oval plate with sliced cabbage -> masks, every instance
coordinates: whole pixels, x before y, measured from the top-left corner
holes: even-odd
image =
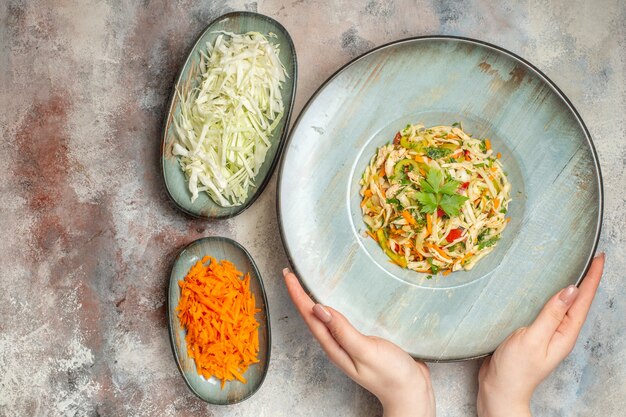
[[[249,12],[234,12],[222,16],[207,26],[194,45],[181,69],[173,90],[163,132],[161,159],[162,172],[167,192],[178,208],[193,216],[207,218],[227,218],[237,215],[251,205],[261,193],[269,180],[279,158],[283,145],[293,105],[297,75],[297,65],[295,49],[290,36],[281,24],[265,15]]]

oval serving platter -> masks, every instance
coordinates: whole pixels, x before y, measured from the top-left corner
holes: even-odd
[[[251,256],[244,247],[229,238],[221,237],[207,237],[196,240],[184,248],[177,257],[172,268],[169,283],[167,300],[168,304],[167,310],[170,339],[174,356],[184,381],[192,392],[201,399],[209,403],[221,405],[232,404],[243,401],[253,395],[261,386],[266,376],[270,359],[271,345],[270,316],[265,291],[261,276]],[[255,315],[259,325],[259,363],[251,365],[245,373],[246,385],[236,380],[227,382],[222,390],[220,386],[220,381],[214,378],[207,379],[197,373],[194,360],[188,356],[185,338],[186,331],[181,327],[176,311],[181,293],[178,282],[184,278],[191,267],[206,255],[213,257],[219,261],[225,259],[231,261],[243,274],[250,272],[250,289],[256,299],[256,307],[262,310]]]
[[[161,167],[167,193],[178,208],[184,212],[195,217],[213,219],[233,217],[248,208],[264,190],[279,159],[284,143],[293,107],[297,80],[297,65],[296,52],[291,37],[283,26],[272,18],[254,12],[234,12],[223,15],[209,24],[192,47],[180,71],[171,96],[163,132],[161,152]],[[250,188],[248,197],[244,204],[232,207],[223,207],[217,204],[204,192],[200,193],[197,199],[192,203],[187,181],[176,156],[171,153],[175,141],[174,118],[180,113],[180,101],[176,90],[187,91],[196,85],[193,81],[198,73],[200,58],[199,50],[205,51],[207,42],[214,43],[217,36],[216,30],[237,33],[245,33],[251,31],[259,32],[267,36],[270,32],[276,35],[270,42],[281,45],[279,57],[287,72],[287,78],[281,89],[285,112],[280,122],[269,139],[272,145],[267,152],[266,157],[255,180],[255,186]]]
[[[416,358],[435,361],[452,361],[479,357],[491,353],[512,330],[530,323],[548,298],[566,285],[579,283],[591,263],[600,233],[603,203],[602,180],[595,148],[584,123],[565,95],[541,72],[525,60],[501,48],[472,39],[436,36],[407,39],[382,46],[349,62],[324,83],[306,105],[292,129],[279,173],[277,208],[279,213],[281,234],[291,263],[304,285],[316,300],[342,311],[362,332],[390,339]],[[465,131],[479,138],[490,137],[493,149],[502,153],[502,163],[512,185],[512,198],[507,215],[511,220],[494,251],[471,270],[431,277],[393,265],[374,240],[366,236],[360,206],[359,179],[376,148],[387,143],[408,123],[422,123],[428,126],[454,123],[462,122]]]

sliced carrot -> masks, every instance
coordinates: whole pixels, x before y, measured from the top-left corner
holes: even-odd
[[[179,281],[181,295],[176,311],[182,327],[186,330],[187,354],[194,359],[198,373],[207,378],[213,376],[221,380],[222,389],[226,382],[236,379],[246,384],[244,373],[251,364],[258,362],[258,330],[259,324],[253,315],[261,310],[255,307],[254,295],[250,291],[250,277],[248,273],[242,280],[243,274],[230,262],[226,260],[218,262],[213,258],[207,256],[192,266],[183,280]]]
[[[371,189],[366,189],[364,193],[364,197],[372,197],[373,195],[373,193]]]
[[[499,159],[503,156],[502,155],[499,151],[496,156],[498,160]]]
[[[489,139],[485,139],[485,146],[487,150],[490,150],[491,148],[491,143]]]
[[[379,177],[382,178],[385,176],[385,164],[382,164],[379,171]]]
[[[452,259],[440,248],[437,245],[429,243],[424,244],[431,249],[432,249],[438,253],[441,257],[447,260],[452,261]]]
[[[401,212],[402,217],[411,225],[416,225],[417,223],[416,221],[410,213],[406,210],[405,210]]]
[[[495,210],[497,210],[498,209],[500,205],[500,201],[499,198],[495,198],[493,204]]]

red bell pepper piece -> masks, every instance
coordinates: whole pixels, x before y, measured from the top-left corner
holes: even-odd
[[[462,235],[463,231],[463,229],[461,228],[455,228],[457,229],[452,229],[446,237],[446,241],[450,243],[451,242],[455,241],[457,239]]]

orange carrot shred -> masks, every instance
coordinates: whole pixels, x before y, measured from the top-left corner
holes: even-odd
[[[254,316],[260,309],[255,308],[254,296],[250,291],[250,274],[243,275],[232,263],[226,260],[218,261],[212,257],[206,256],[191,267],[184,280],[180,281],[181,295],[177,309],[177,314],[182,326],[187,332],[185,337],[188,355],[194,359],[198,373],[207,378],[213,376],[220,380],[222,389],[227,381],[237,380],[246,384],[244,374],[250,365],[259,362],[258,323]]]

